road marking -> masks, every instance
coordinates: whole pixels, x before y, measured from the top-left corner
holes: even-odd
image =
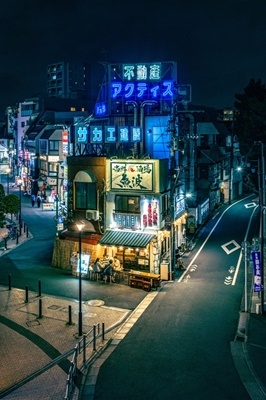
[[[193,272],[194,270],[195,272],[198,266],[196,265],[192,265],[190,269],[190,271],[192,271]]]
[[[228,271],[231,273],[233,273],[235,271],[235,267],[233,266],[231,266]]]
[[[236,268],[236,269],[233,280],[232,285],[235,285],[239,270],[242,259],[242,253],[241,251],[239,257],[238,262]],[[247,238],[251,223],[253,216],[258,206],[256,206],[253,211],[250,217],[248,226],[246,232],[244,240],[245,242],[247,239]]]
[[[228,242],[220,247],[222,247],[222,248],[228,255],[237,250],[241,247],[236,241],[232,240],[229,242]],[[233,248],[229,249],[233,244],[234,247]]]
[[[247,208],[257,207],[257,204],[253,202],[251,203],[245,204],[244,207]]]
[[[211,218],[214,219],[219,215],[219,212],[218,212]]]
[[[209,239],[211,235],[224,215],[228,210],[236,204],[244,200],[242,199],[239,200],[225,209],[213,227],[209,234],[206,238],[197,252],[191,261],[187,268],[187,269],[181,276],[178,280],[178,282],[181,282],[188,271],[191,265],[193,264],[200,253]],[[247,198],[253,196],[253,194],[249,195],[248,194]],[[252,214],[253,217],[253,214],[256,209],[255,207]]]
[[[233,278],[230,276],[229,276],[225,278],[224,283],[224,284],[229,285],[233,284],[232,283]]]

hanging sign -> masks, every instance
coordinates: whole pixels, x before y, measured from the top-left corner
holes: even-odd
[[[261,267],[260,252],[256,251],[254,251],[253,253],[252,251],[252,255],[254,270],[254,292],[259,292],[262,290],[261,277]]]

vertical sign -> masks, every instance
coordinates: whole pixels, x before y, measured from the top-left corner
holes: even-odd
[[[254,292],[260,292],[262,288],[261,281],[261,267],[260,252],[256,251],[254,251],[253,253],[252,251],[252,255],[254,270]]]
[[[68,155],[68,133],[67,131],[63,131],[62,134],[62,152],[64,155]]]

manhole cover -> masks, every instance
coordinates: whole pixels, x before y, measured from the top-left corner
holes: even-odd
[[[100,300],[91,300],[85,303],[88,305],[97,307],[102,306],[104,305],[104,301]]]
[[[61,306],[53,305],[50,306],[46,308],[53,310],[57,310],[61,308]]]
[[[26,323],[28,326],[29,327],[41,325],[40,324],[38,320],[33,320],[31,321],[27,321]]]

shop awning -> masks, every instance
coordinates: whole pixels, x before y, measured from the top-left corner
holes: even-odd
[[[107,230],[99,241],[98,243],[101,245],[112,246],[119,246],[135,248],[145,248],[149,243],[157,234],[139,233],[135,232],[131,232],[112,230]]]

